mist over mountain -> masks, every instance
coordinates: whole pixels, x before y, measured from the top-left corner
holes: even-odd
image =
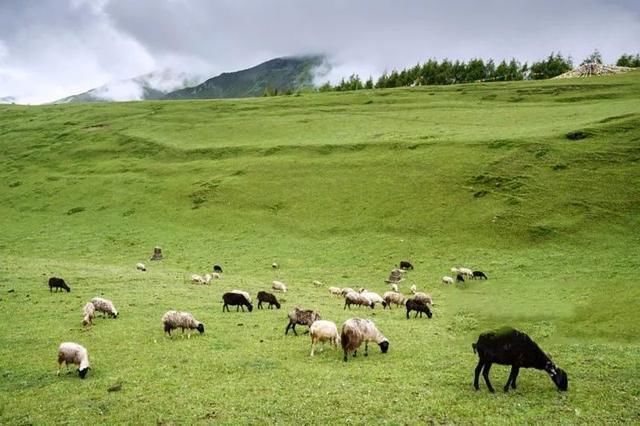
[[[58,100],[53,103],[94,102],[125,101],[148,100],[161,99],[167,94],[175,90],[194,85],[199,83],[203,78],[183,72],[178,72],[168,69],[160,71],[153,72],[129,79],[112,82],[79,94],[70,96]]]

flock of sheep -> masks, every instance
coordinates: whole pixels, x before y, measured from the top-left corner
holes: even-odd
[[[479,376],[481,372],[489,391],[494,392],[488,376],[492,363],[513,366],[504,390],[516,389],[516,381],[520,368],[533,368],[546,371],[560,390],[568,390],[567,374],[555,365],[527,334],[508,328],[495,332],[483,333],[472,347],[479,357],[479,362],[474,371],[474,388],[479,389]],[[380,348],[382,353],[388,353],[389,341],[370,319],[352,318],[343,323],[339,334],[337,325],[331,321],[322,319],[316,310],[304,310],[297,307],[288,313],[289,322],[285,330],[285,336],[291,330],[297,336],[296,325],[308,326],[311,339],[311,356],[314,356],[317,344],[327,342],[336,349],[341,344],[344,353],[343,358],[345,362],[351,354],[355,357],[359,348],[365,343],[364,355],[368,356],[368,343],[375,342]],[[403,305],[406,309],[406,318],[410,319],[410,312],[415,311],[415,317],[423,314],[432,319],[434,302],[431,295],[418,291],[415,285],[410,286],[412,297],[406,298],[399,290],[399,283],[404,280],[404,273],[414,268],[409,261],[400,261],[400,267],[394,268],[386,281],[392,289],[381,296],[362,287],[357,291],[351,288],[328,287],[330,294],[344,297],[344,310],[354,305],[374,309],[376,304],[382,305],[384,309]],[[58,353],[58,375],[63,363],[77,365],[79,376],[84,379],[90,367],[87,349],[75,342],[65,342],[60,345]],[[171,310],[165,313],[162,318],[164,332],[170,336],[173,330],[180,329],[190,338],[191,330],[197,330],[200,334],[204,333],[204,324],[196,319],[191,313]],[[97,311],[116,319],[119,313],[111,300],[95,297],[83,307],[83,326],[91,325]],[[247,308],[250,313],[253,309],[253,300],[248,292],[236,289],[222,294],[223,311],[229,311],[229,306],[236,306],[236,310]],[[485,273],[462,267],[455,267],[450,270],[455,276],[455,282],[462,282],[466,279],[488,279]],[[281,305],[274,294],[261,290],[257,295],[258,308],[262,310],[262,303],[268,304],[269,309],[275,308],[280,309]],[[198,284],[208,284],[213,279],[219,279],[223,269],[218,265],[214,265],[212,274],[193,275],[191,282]],[[52,277],[49,281],[50,292],[53,288],[71,291],[62,278]],[[280,281],[272,281],[272,289],[284,293],[288,287]],[[442,284],[454,284],[454,277],[442,277]],[[140,262],[135,268],[146,272],[146,267]],[[279,268],[275,262],[272,268]],[[314,281],[314,285],[322,284]]]

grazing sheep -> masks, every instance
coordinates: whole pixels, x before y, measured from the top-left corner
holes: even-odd
[[[456,283],[462,282],[466,282],[465,281],[463,274],[459,273],[456,276]]]
[[[383,308],[387,307],[386,306],[386,302],[379,294],[365,290],[360,293],[360,295],[365,297],[372,302],[372,307],[375,307],[375,304],[378,303],[382,304]]]
[[[324,285],[321,281],[317,280],[313,280],[312,283],[315,287],[320,287]]]
[[[212,279],[220,279],[221,277],[222,276],[218,273],[212,273],[211,275]]]
[[[203,279],[205,284],[210,284],[211,281],[213,277],[212,274],[208,273],[204,275]]]
[[[92,325],[92,321],[95,316],[95,308],[93,304],[94,303],[88,302],[83,308],[83,320],[82,322],[83,326]]]
[[[272,266],[273,269],[278,269],[279,267],[279,265],[275,262],[273,262],[271,266]]]
[[[273,281],[272,284],[272,289],[279,291],[286,292],[287,290],[286,285],[283,283],[279,281]]]
[[[454,276],[461,272],[459,268],[455,267],[452,267],[450,270],[453,276],[454,274]]]
[[[286,328],[285,335],[287,335],[289,330],[293,330],[294,334],[297,335],[295,328],[296,325],[303,325],[310,326],[316,321],[321,319],[321,318],[318,312],[311,310],[302,310],[296,307],[296,308],[288,313],[289,323]]]
[[[388,306],[391,310],[391,304],[393,303],[397,305],[397,306],[404,305],[406,301],[406,298],[401,294],[396,292],[390,291],[383,293],[383,299],[385,300],[386,304],[385,308]]]
[[[464,277],[469,278],[473,277],[473,272],[472,270],[468,268],[461,267],[457,269],[459,270],[459,271]]]
[[[409,315],[412,310],[416,312],[414,318],[418,316],[418,312],[422,318],[422,313],[425,313],[429,319],[432,318],[432,313],[430,309],[430,305],[426,303],[421,299],[415,297],[407,300],[405,305],[407,310],[406,315],[407,319],[411,318]]]
[[[414,297],[413,299],[429,305],[432,306],[433,304],[432,296],[429,294],[422,292],[413,291]]]
[[[222,273],[223,271],[221,266],[217,264],[214,264],[213,267],[213,272],[218,273]]]
[[[328,289],[330,293],[330,294],[335,295],[341,295],[342,293],[342,289],[337,287],[329,287]]]
[[[70,362],[78,366],[78,372],[81,379],[84,379],[90,367],[88,353],[85,347],[73,342],[64,342],[60,344],[58,351],[58,368],[57,375],[60,375],[60,370],[64,362],[68,369]]]
[[[341,293],[344,297],[347,293],[351,292],[355,292],[356,291],[352,288],[346,287],[341,289]]]
[[[105,314],[113,318],[118,318],[118,312],[111,300],[106,299],[98,297],[94,297],[91,302],[94,306],[96,311],[103,313],[103,317]]]
[[[185,329],[189,330],[187,335],[190,339],[190,331],[193,329],[197,329],[200,334],[204,333],[204,325],[195,319],[191,313],[171,310],[165,313],[162,318],[162,322],[164,326],[164,332],[171,336],[171,331],[178,328],[182,330],[183,336]]]
[[[452,277],[448,276],[443,276],[442,279],[442,283],[447,285],[451,285],[454,284],[454,280]]]
[[[374,308],[374,304],[370,300],[359,293],[353,291],[348,293],[344,296],[345,300],[344,310],[348,306],[351,310],[351,305],[366,306]]]
[[[277,309],[280,309],[281,307],[280,303],[279,303],[274,295],[270,293],[263,291],[259,291],[257,295],[258,305],[257,304],[258,309],[262,309],[262,303],[264,302],[269,304],[267,308],[272,309],[272,306],[276,306]]]
[[[249,312],[252,312],[253,306],[249,300],[245,295],[241,293],[237,290],[230,292],[224,293],[222,297],[224,302],[223,309],[223,313],[226,309],[229,313],[229,305],[233,306],[237,306],[237,312],[240,307],[244,313],[244,306],[247,306]]]
[[[391,287],[392,291],[397,292],[399,291],[399,288],[397,284],[396,283],[392,283],[394,284],[391,284]]]
[[[195,284],[206,284],[205,278],[200,275],[196,274],[192,274],[191,277],[191,282]]]
[[[314,356],[315,345],[319,342],[329,342],[336,349],[340,342],[340,338],[338,332],[336,324],[331,321],[325,320],[316,320],[310,325],[309,330],[311,337],[311,351],[310,356]]]
[[[146,266],[142,263],[137,263],[136,265],[136,269],[140,271],[146,271]]]
[[[489,380],[489,372],[493,363],[512,366],[508,380],[503,389],[506,393],[510,387],[516,389],[516,381],[520,368],[533,368],[546,371],[556,386],[562,391],[566,391],[568,387],[568,377],[566,372],[556,366],[551,360],[527,334],[512,328],[504,328],[499,330],[481,334],[476,343],[472,344],[473,351],[478,354],[479,360],[474,373],[474,389],[479,390],[479,376],[481,371],[486,384],[490,392],[495,392]]]
[[[61,287],[63,289],[70,293],[70,288],[65,282],[62,278],[52,277],[50,277],[48,281],[49,288],[51,293],[52,289],[52,288],[56,288],[56,292],[58,292]]]
[[[410,287],[410,291],[414,294],[416,293],[417,289],[416,285],[414,284]]]
[[[414,268],[412,264],[408,261],[403,261],[405,260],[399,262],[400,269],[407,270],[413,270]]]
[[[368,341],[375,341],[379,346],[383,354],[388,352],[389,342],[385,336],[380,332],[372,321],[358,318],[353,318],[344,322],[342,326],[341,337],[341,344],[345,355],[343,359],[346,363],[349,352],[353,352],[353,356],[355,357],[358,349],[364,341],[365,344],[365,351],[364,356],[368,356]]]
[[[387,283],[397,283],[403,280],[403,273],[406,272],[402,269],[394,268],[390,273],[389,278],[384,281]]]
[[[480,271],[473,271],[473,275],[472,278],[475,279],[483,279],[487,280],[488,278],[484,272]]]

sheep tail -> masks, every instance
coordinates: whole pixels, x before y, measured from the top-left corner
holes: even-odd
[[[477,347],[476,343],[472,343],[472,347],[474,354],[477,353]]]

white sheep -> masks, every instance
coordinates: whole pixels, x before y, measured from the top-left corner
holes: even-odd
[[[328,291],[329,289],[330,294],[335,295],[341,295],[342,293],[342,289],[337,287],[329,287]]]
[[[361,292],[360,295],[366,297],[368,301],[369,299],[374,307],[376,303],[379,303],[383,305],[383,307],[386,307],[386,303],[385,301],[379,294],[365,290],[365,291]]]
[[[324,285],[321,281],[317,280],[313,280],[312,283],[314,286],[319,287],[323,286]]]
[[[118,318],[118,312],[111,300],[106,299],[98,297],[94,297],[91,302],[94,306],[96,311],[103,313],[103,317],[106,314],[113,318]]]
[[[279,281],[273,281],[272,284],[272,289],[279,291],[286,292],[287,290],[287,288],[285,284]]]
[[[211,281],[213,277],[212,278],[212,274],[208,273],[204,275],[203,279],[205,284],[210,284]]]
[[[272,266],[273,269],[278,269],[279,267],[278,263],[274,262],[273,262],[271,266]]]
[[[391,284],[391,287],[392,291],[397,292],[399,291],[399,288],[397,284],[396,283],[392,283],[394,284]]]
[[[72,342],[64,342],[60,344],[58,351],[58,368],[57,375],[60,375],[60,370],[64,362],[68,369],[70,362],[78,366],[78,371],[80,378],[84,379],[90,367],[88,352],[82,345]]]
[[[325,320],[317,320],[312,323],[309,329],[311,338],[311,351],[310,356],[314,356],[315,345],[319,342],[329,342],[336,350],[339,343],[341,343],[336,324],[331,321]]]
[[[212,278],[212,279],[216,279],[216,280],[221,278],[221,275],[219,273],[215,272],[211,274]]]
[[[92,302],[88,302],[83,308],[83,320],[82,322],[83,326],[90,325],[92,325],[92,321],[95,316],[95,307]]]
[[[463,267],[459,267],[461,268],[458,268],[459,273],[466,277],[471,278],[473,277],[473,270]]]
[[[234,289],[235,290],[231,290],[230,293],[234,293],[239,294],[244,296],[248,303],[252,304],[252,300],[250,294],[247,292],[242,290]]]
[[[401,293],[390,291],[383,293],[383,299],[385,300],[386,304],[385,309],[387,305],[391,310],[391,303],[393,303],[397,305],[397,306],[404,305],[406,301],[406,298]]]
[[[414,284],[410,287],[410,291],[413,293],[415,293],[417,290],[417,288],[415,284]]]
[[[380,332],[372,321],[358,318],[353,318],[343,322],[341,334],[341,343],[344,353],[344,360],[346,363],[348,354],[352,351],[355,358],[358,349],[364,341],[365,345],[365,356],[368,356],[368,341],[375,341],[381,349],[382,353],[387,353],[389,346],[389,342],[385,336]]]
[[[137,263],[136,265],[136,269],[140,271],[146,271],[146,266],[142,263]]]
[[[452,267],[450,270],[450,271],[454,276],[458,274],[459,273],[461,273],[460,269],[456,267]]]
[[[206,284],[205,278],[198,274],[192,274],[191,277],[191,282],[195,284]]]
[[[350,292],[354,292],[356,291],[352,288],[347,287],[343,288],[342,287],[341,293],[343,296],[347,296],[345,295]]]
[[[187,312],[183,312],[171,310],[165,313],[162,318],[162,322],[164,326],[164,332],[169,334],[171,337],[171,330],[181,328],[184,336],[184,330],[188,328],[188,338],[190,338],[190,331],[193,329],[197,329],[200,334],[204,333],[204,325],[193,317],[193,315]]]
[[[454,279],[452,277],[448,276],[443,276],[442,279],[442,284],[446,284],[451,285],[454,283]]]

